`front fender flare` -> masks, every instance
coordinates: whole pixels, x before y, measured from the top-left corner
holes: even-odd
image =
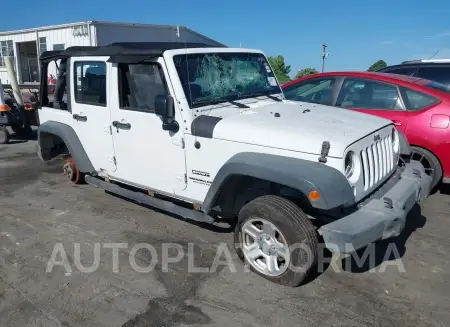
[[[209,212],[213,207],[221,188],[228,179],[233,176],[238,175],[253,177],[287,186],[300,191],[307,196],[311,190],[318,190],[320,194],[320,200],[310,202],[314,208],[327,210],[335,208],[342,205],[351,205],[356,201],[351,187],[344,175],[336,169],[317,162],[276,155],[246,152],[237,154],[230,158],[221,168],[216,175],[206,196],[202,206],[202,211]]]

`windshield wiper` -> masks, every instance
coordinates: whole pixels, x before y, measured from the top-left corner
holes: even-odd
[[[268,92],[263,91],[262,92],[258,92],[246,93],[239,95],[240,98],[254,97],[261,96],[265,96],[275,101],[281,102],[283,100],[279,98],[267,93]]]
[[[251,108],[245,104],[240,103],[235,101],[224,98],[214,98],[212,99],[198,100],[193,102],[192,104],[194,105],[199,104],[216,104],[226,102],[228,102],[240,108]]]

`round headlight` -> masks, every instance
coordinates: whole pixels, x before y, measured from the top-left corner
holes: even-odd
[[[392,145],[394,152],[398,152],[399,148],[399,137],[397,129],[394,127],[392,130],[391,135],[392,141]]]
[[[345,170],[345,174],[348,180],[349,179],[350,179],[353,174],[355,170],[355,155],[353,151],[350,151],[346,154],[344,164]]]

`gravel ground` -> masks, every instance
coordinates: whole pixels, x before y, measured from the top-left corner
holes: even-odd
[[[340,258],[307,284],[294,289],[278,286],[246,271],[231,251],[235,272],[220,264],[213,272],[188,272],[191,259],[196,267],[213,267],[219,245],[225,242],[230,250],[232,235],[227,231],[202,228],[113,196],[87,185],[73,186],[62,176],[60,160],[45,164],[37,158],[34,148],[36,142],[15,140],[12,144],[0,146],[0,326],[126,326],[311,326],[450,326],[449,273],[450,230],[448,226],[450,197],[439,192],[430,197],[410,215],[405,232],[394,241],[400,258],[388,260],[383,256],[390,243],[376,244],[375,269],[365,266],[358,268],[355,262]],[[163,253],[163,243],[178,243],[185,252],[192,251],[178,262],[169,264],[167,271],[159,263],[149,272],[136,272],[129,261],[132,247],[139,243],[146,243],[153,246],[158,257]],[[68,267],[56,266],[49,272],[45,271],[57,243],[60,243],[67,256]],[[77,257],[86,268],[93,264],[96,244],[100,245],[99,268],[90,273],[77,269]],[[119,250],[117,269],[114,269],[112,250],[103,247],[107,243],[124,243],[128,248]],[[141,249],[134,257],[138,265],[144,267],[152,262],[149,252]]]

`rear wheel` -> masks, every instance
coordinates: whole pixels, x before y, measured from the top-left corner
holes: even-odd
[[[84,182],[84,174],[80,172],[78,167],[75,162],[71,156],[69,156],[64,159],[63,172],[73,184],[80,184]]]
[[[441,180],[443,175],[442,167],[439,161],[436,156],[429,151],[423,148],[412,146],[411,149],[411,160],[416,160],[422,163],[425,169],[426,174],[430,176],[432,180],[431,185],[432,188],[436,187]]]
[[[234,240],[236,251],[240,259],[249,265],[251,270],[271,281],[280,284],[294,287],[299,285],[306,279],[317,262],[318,248],[318,240],[316,230],[306,215],[300,208],[290,201],[281,197],[270,195],[266,195],[255,199],[244,206],[240,211],[234,235]]]
[[[2,126],[1,128],[0,126],[0,144],[7,144],[9,142],[10,136],[10,135],[6,127]]]

